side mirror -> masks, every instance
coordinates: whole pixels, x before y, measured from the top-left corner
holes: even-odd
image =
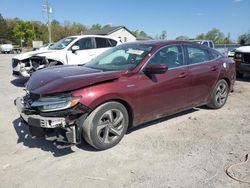
[[[152,74],[163,74],[168,70],[168,66],[165,64],[148,64],[150,65],[146,65],[146,67],[144,67],[143,71],[144,73],[149,75]]]
[[[73,47],[72,45],[71,51],[72,49],[72,53],[74,53],[80,49],[79,46],[75,45]]]

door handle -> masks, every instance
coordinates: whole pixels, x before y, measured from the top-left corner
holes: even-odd
[[[179,75],[178,77],[180,78],[184,78],[188,75],[184,72],[180,74]]]
[[[211,69],[211,71],[216,71],[217,70],[217,66],[213,66],[209,69]]]

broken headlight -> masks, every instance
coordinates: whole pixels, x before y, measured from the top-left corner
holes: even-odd
[[[78,104],[81,98],[82,97],[72,97],[74,96],[68,97],[62,97],[58,96],[60,97],[45,97],[38,100],[40,101],[36,101],[31,104],[31,107],[37,107],[40,111],[45,112],[55,111],[67,109],[73,107]]]

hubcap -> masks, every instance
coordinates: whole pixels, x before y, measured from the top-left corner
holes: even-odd
[[[100,141],[107,144],[111,143],[118,139],[122,133],[122,132],[124,128],[124,116],[122,112],[120,110],[116,109],[112,109],[107,111],[101,116],[101,117],[98,122],[97,129],[97,134]]]
[[[225,83],[221,83],[218,87],[216,93],[216,101],[219,106],[225,105],[224,104],[226,101],[227,96],[228,92],[228,89],[226,84]]]

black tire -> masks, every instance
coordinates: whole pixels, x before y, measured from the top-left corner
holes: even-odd
[[[108,102],[103,104],[98,107],[93,111],[91,113],[86,119],[83,124],[83,136],[84,138],[90,145],[99,150],[104,150],[112,147],[118,144],[123,137],[127,130],[129,120],[128,113],[125,107],[120,103],[112,101],[113,102]]]
[[[214,109],[218,109],[224,106],[227,100],[229,92],[229,86],[226,80],[222,79],[218,81],[213,91],[209,104],[207,106],[210,108]]]
[[[236,77],[238,78],[242,78],[243,77],[243,73],[241,73],[237,71],[236,72]]]

